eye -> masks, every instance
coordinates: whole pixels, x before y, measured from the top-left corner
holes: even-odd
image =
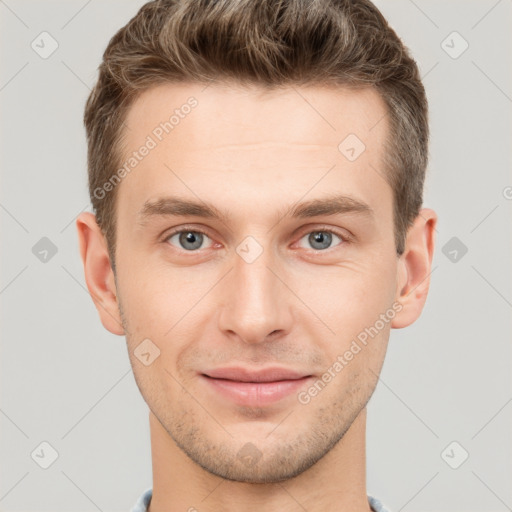
[[[311,246],[314,250],[322,251],[330,248],[333,241],[333,237],[339,239],[341,243],[347,242],[346,238],[340,234],[337,234],[335,231],[327,229],[321,229],[310,232],[301,238],[299,242],[305,239]],[[339,243],[336,245],[340,245]]]
[[[166,237],[164,241],[176,246],[176,244],[172,242],[173,238],[177,240],[178,248],[188,251],[195,251],[201,248],[205,239],[209,239],[208,235],[202,231],[185,229],[186,230],[182,230],[172,233]]]

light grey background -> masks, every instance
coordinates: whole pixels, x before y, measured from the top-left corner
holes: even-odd
[[[148,412],[132,376],[124,339],[104,331],[85,286],[74,221],[79,212],[90,209],[86,186],[86,149],[82,118],[84,104],[108,40],[145,3],[140,0],[41,1],[0,0],[0,37],[1,179],[0,218],[2,238],[0,289],[1,310],[0,501],[1,511],[127,511],[152,480]],[[512,115],[512,0],[381,0],[376,2],[418,61],[429,98],[432,137],[424,206],[434,208],[440,216],[429,298],[421,318],[409,328],[392,331],[388,354],[378,387],[368,406],[368,492],[382,499],[392,511],[512,511],[512,450],[511,321],[512,299],[511,259],[512,179],[511,170]],[[45,440],[58,452],[58,459],[47,469],[42,469],[31,456]],[[46,60],[30,47],[34,39],[40,48],[44,30],[60,45]],[[57,253],[43,262],[31,250],[45,236],[57,247]],[[457,470],[450,467],[459,461],[464,449],[470,456]],[[465,40],[470,46],[459,56]],[[460,243],[468,249],[462,256]],[[45,39],[46,52],[52,41]]]

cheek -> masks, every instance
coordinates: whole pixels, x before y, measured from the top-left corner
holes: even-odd
[[[118,263],[118,289],[124,309],[133,329],[139,331],[149,330],[153,332],[158,332],[160,336],[170,328],[179,308],[187,291],[187,286],[180,277],[179,272],[169,272],[169,270],[158,265],[150,264],[136,253],[127,250],[126,254],[132,254],[129,258],[120,259]]]
[[[210,287],[205,285],[209,280],[191,279],[186,273],[157,266],[143,266],[136,268],[135,261],[132,268],[127,265],[120,270],[120,283],[119,296],[128,330],[127,341],[130,352],[134,352],[143,341],[149,339],[159,352],[158,357],[150,367],[154,378],[158,372],[164,380],[172,379],[171,375],[164,375],[166,369],[177,378],[175,372],[177,359],[187,348],[191,341],[196,340],[204,322],[204,307],[206,299],[200,301]]]
[[[302,298],[312,313],[320,320],[324,321],[326,334],[341,339],[346,339],[357,334],[361,330],[375,322],[381,313],[385,313],[392,305],[395,288],[395,272],[392,265],[385,265],[381,261],[364,264],[358,264],[352,263],[326,269],[319,268],[313,273],[297,278],[297,295]]]

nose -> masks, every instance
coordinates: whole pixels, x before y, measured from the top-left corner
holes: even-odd
[[[226,278],[222,294],[222,308],[219,318],[219,329],[229,337],[237,337],[242,341],[249,344],[260,343],[275,339],[278,334],[283,335],[290,332],[293,323],[291,307],[293,295],[285,284],[284,272],[271,253],[270,249],[265,249],[256,260],[251,262],[247,261],[236,252],[233,257],[233,268]]]

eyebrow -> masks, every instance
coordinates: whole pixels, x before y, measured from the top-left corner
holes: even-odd
[[[324,198],[319,198],[293,205],[278,212],[277,219],[287,217],[304,219],[319,216],[329,216],[341,214],[361,214],[370,218],[374,218],[374,211],[370,206],[362,201],[349,196],[341,195],[335,195]],[[146,201],[137,215],[138,223],[144,225],[151,217],[166,216],[176,216],[180,217],[191,216],[214,219],[227,223],[230,219],[229,214],[221,211],[211,204],[202,201],[198,202],[183,198],[170,196],[151,201]]]

